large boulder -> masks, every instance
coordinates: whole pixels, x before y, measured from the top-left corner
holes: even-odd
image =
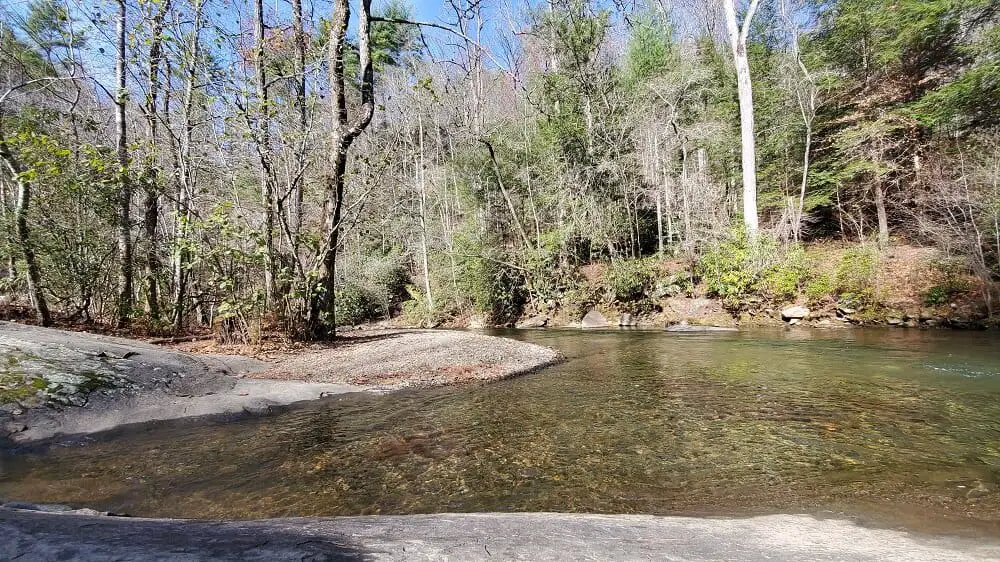
[[[796,320],[800,321],[808,318],[810,314],[810,310],[803,306],[793,306],[783,309],[781,312],[781,316],[784,321],[789,321]]]
[[[581,320],[581,328],[605,328],[609,326],[609,322],[602,313],[595,309],[591,309]]]

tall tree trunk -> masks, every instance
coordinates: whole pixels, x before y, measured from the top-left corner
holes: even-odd
[[[888,245],[889,239],[887,213],[885,205],[885,200],[884,189],[881,179],[875,181],[874,192],[874,197],[876,209],[878,228],[878,244],[882,249]]]
[[[275,217],[274,178],[271,165],[269,91],[266,80],[266,66],[264,54],[265,45],[264,40],[265,26],[264,21],[263,0],[255,0],[255,38],[256,44],[255,59],[256,71],[255,76],[257,101],[259,106],[257,120],[257,146],[259,166],[261,200],[264,211],[264,235],[265,251],[264,262],[265,284],[265,311],[271,305],[276,292],[275,285]]]
[[[178,176],[177,213],[177,250],[174,257],[174,276],[175,284],[174,307],[174,331],[179,332],[183,329],[187,306],[188,270],[191,257],[188,238],[192,215],[191,206],[194,189],[194,176],[191,159],[191,151],[194,131],[196,126],[193,115],[195,90],[199,87],[197,74],[201,48],[200,37],[204,0],[194,0],[194,23],[188,51],[185,72],[186,77],[182,104],[183,128],[178,147],[180,154],[177,160]]]
[[[429,266],[426,219],[426,196],[423,127],[422,116],[418,115],[419,153],[417,161],[416,180],[419,187],[419,215],[421,242],[422,262],[425,291],[428,306],[428,310],[433,312],[434,308],[434,304],[429,273]]]
[[[748,233],[753,237],[758,230],[756,170],[756,160],[753,94],[747,51],[747,39],[752,21],[760,0],[751,0],[750,4],[741,26],[737,23],[735,0],[723,0],[728,35],[736,69],[741,125],[741,150],[743,190],[743,218]]]
[[[308,334],[314,338],[336,338],[335,284],[336,280],[336,259],[340,236],[344,197],[344,179],[349,149],[354,140],[370,125],[374,112],[374,72],[371,58],[370,31],[371,0],[362,0],[357,35],[359,53],[361,106],[359,113],[353,122],[348,119],[344,56],[350,12],[350,0],[334,0],[329,50],[330,91],[332,100],[331,153],[331,170],[326,179],[323,228],[323,233],[318,258],[317,286],[310,292],[306,323]]]
[[[117,39],[115,116],[116,132],[116,145],[119,191],[118,195],[119,217],[118,231],[119,282],[119,291],[117,313],[118,325],[128,325],[133,311],[133,249],[131,227],[131,209],[133,190],[129,176],[126,119],[125,115],[127,96],[125,67],[126,61],[126,19],[127,9],[125,0],[118,0],[118,12],[116,30]]]
[[[23,169],[5,141],[0,138],[0,156],[17,184],[17,193],[14,214],[18,244],[24,257],[29,297],[35,310],[38,323],[43,326],[50,326],[52,321],[49,309],[41,287],[41,278],[40,271],[36,258],[27,218],[28,210],[31,202],[32,190],[31,184],[22,173]]]
[[[148,93],[145,105],[145,116],[147,124],[148,150],[143,176],[144,190],[144,232],[146,243],[146,295],[147,307],[151,319],[158,320],[160,316],[159,293],[159,282],[162,266],[160,262],[157,233],[159,222],[159,176],[156,165],[158,123],[157,104],[160,86],[159,77],[162,54],[162,36],[165,16],[170,7],[170,0],[163,0],[153,18],[148,66]]]
[[[807,188],[810,169],[810,162],[812,138],[812,126],[811,121],[805,120],[805,127],[803,161],[797,211],[795,218],[794,232],[796,241],[800,241],[804,211],[804,205]]]
[[[805,82],[806,91],[802,92],[799,87],[795,86],[796,97],[799,107],[804,129],[804,147],[799,197],[793,225],[793,230],[796,242],[801,240],[805,196],[807,191],[811,160],[811,152],[813,133],[813,124],[816,114],[818,93],[815,81],[812,75],[802,59],[799,41],[800,30],[788,10],[787,3],[783,0],[780,4],[780,10],[789,30],[791,41],[792,54]]]
[[[296,82],[295,87],[295,104],[298,111],[299,124],[299,148],[296,152],[297,171],[292,188],[292,204],[291,209],[292,237],[293,252],[297,254],[298,248],[298,241],[301,228],[303,213],[303,196],[305,180],[306,156],[306,149],[308,130],[308,117],[306,103],[306,40],[303,24],[303,17],[302,0],[292,0],[293,14],[293,32],[296,52],[295,65]]]

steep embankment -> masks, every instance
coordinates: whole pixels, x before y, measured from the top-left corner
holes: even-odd
[[[845,327],[852,325],[885,325],[912,328],[948,327],[965,328],[988,327],[991,323],[983,281],[970,274],[964,265],[931,248],[897,245],[880,252],[871,247],[823,243],[778,257],[763,271],[737,264],[738,260],[754,261],[736,251],[718,256],[711,266],[651,258],[617,264],[591,264],[579,268],[573,289],[552,299],[530,303],[517,325],[524,328],[588,326],[583,316],[590,311],[600,312],[611,326],[633,326],[659,328],[683,323],[735,327],[777,326],[789,323],[825,328]],[[782,313],[793,307],[801,308],[790,316]],[[483,320],[472,318],[473,325]]]

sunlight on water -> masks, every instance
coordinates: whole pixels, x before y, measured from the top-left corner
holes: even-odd
[[[488,385],[409,392],[385,396],[349,395],[266,418],[202,424],[169,423],[118,431],[92,440],[0,458],[0,497],[39,502],[61,502],[136,515],[217,518],[465,511],[577,511],[623,513],[734,515],[781,512],[842,513],[920,529],[976,528],[981,533],[1000,535],[1000,342],[994,334],[904,331],[801,331],[726,334],[671,334],[660,332],[512,332],[506,335],[560,348],[571,360],[534,375]]]

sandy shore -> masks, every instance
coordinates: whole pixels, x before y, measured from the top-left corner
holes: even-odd
[[[22,444],[62,435],[94,433],[125,424],[210,415],[266,415],[272,408],[337,394],[494,380],[534,371],[560,361],[558,352],[541,346],[467,332],[439,331],[391,331],[358,333],[336,344],[317,345],[267,361],[240,356],[187,353],[138,341],[0,322],[0,352],[8,367],[3,373],[8,388],[11,380],[24,380],[19,396],[8,391],[0,405],[0,445]]]
[[[305,381],[315,383],[335,383],[394,389],[407,387],[436,386],[474,381],[492,381],[523,374],[554,364],[560,360],[559,354],[550,348],[528,343],[469,332],[441,330],[383,330],[347,333],[342,341],[330,346],[318,345],[275,362],[267,368],[249,375],[256,379]]]

